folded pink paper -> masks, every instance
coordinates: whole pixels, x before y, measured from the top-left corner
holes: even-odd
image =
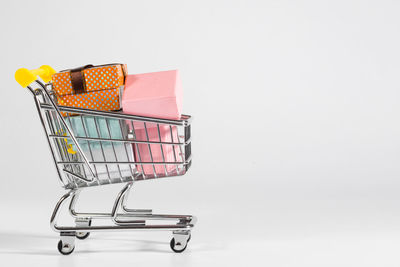
[[[180,119],[182,106],[183,94],[181,83],[179,78],[179,74],[177,70],[166,71],[131,75],[126,76],[125,88],[122,99],[122,104],[123,112],[136,115],[168,119]]]
[[[181,115],[183,92],[178,71],[176,70],[158,72],[132,75],[127,75],[122,100],[122,104],[123,112],[135,115],[167,119],[180,119]],[[136,161],[141,162],[180,162],[183,160],[179,145],[163,144],[137,144],[133,146],[134,148]],[[146,128],[143,122],[134,122],[136,141],[143,141],[168,142],[179,143],[178,136],[176,127],[170,127],[161,123],[158,128],[156,123],[146,123]],[[165,172],[169,173],[177,169],[177,165],[173,164],[166,164],[144,165],[138,164],[136,167],[146,175],[164,176]]]

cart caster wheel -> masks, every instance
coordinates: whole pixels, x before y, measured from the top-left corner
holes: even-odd
[[[175,243],[175,238],[172,238],[170,242],[170,246],[172,250],[176,253],[180,253],[184,251],[186,249],[187,245],[187,242],[186,244],[182,249],[182,247],[181,243]]]
[[[78,232],[77,231],[76,236],[78,239],[83,240],[89,237],[90,233],[91,232]]]
[[[74,245],[69,243],[64,243],[61,239],[58,244],[58,250],[61,254],[66,255],[67,255],[71,254],[74,250],[75,246]]]
[[[91,232],[76,232],[76,237],[81,240],[83,240],[89,237],[90,233]],[[87,225],[87,226],[91,226],[92,221],[90,219]]]

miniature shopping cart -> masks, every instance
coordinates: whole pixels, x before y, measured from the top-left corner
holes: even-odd
[[[185,250],[191,236],[191,230],[196,222],[196,217],[189,215],[167,215],[153,214],[151,209],[130,209],[126,207],[127,198],[134,182],[165,177],[184,175],[188,170],[191,164],[191,117],[183,114],[180,120],[171,120],[129,115],[116,112],[108,112],[61,106],[55,104],[55,95],[52,90],[51,79],[54,70],[47,65],[34,70],[19,69],[15,76],[19,83],[30,90],[34,97],[35,102],[46,136],[59,178],[63,186],[68,192],[58,201],[52,214],[50,223],[53,230],[60,233],[60,240],[58,244],[58,249],[61,254],[67,255],[73,252],[75,247],[75,238],[84,239],[88,237],[91,232],[102,231],[135,230],[161,230],[172,231],[173,236],[169,245],[174,252],[181,252]],[[76,212],[75,205],[79,195],[84,188],[118,183],[124,184],[123,188],[118,194],[110,212],[101,213],[87,212]],[[61,226],[57,224],[57,218],[63,204],[69,200],[69,213],[75,220],[75,226]],[[173,150],[174,157],[157,161],[153,160],[152,153],[157,148],[163,153],[166,149]],[[158,130],[158,140],[149,139],[147,131],[150,126]],[[150,160],[141,160],[139,146],[148,148]],[[142,125],[141,130],[145,132],[146,140],[136,138],[137,125]],[[160,135],[160,127],[169,129],[169,136],[167,141],[162,139]],[[99,220],[110,220],[110,225],[91,225]],[[154,221],[163,222],[155,225]]]

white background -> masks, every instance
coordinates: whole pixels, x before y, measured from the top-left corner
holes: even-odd
[[[400,137],[399,117],[400,29],[400,2],[389,1],[6,1],[0,2],[0,75],[1,83],[0,180],[0,266],[38,266],[128,265],[151,266],[242,266],[246,264],[263,266],[398,266],[400,245],[399,181]],[[77,242],[75,251],[70,257],[61,256],[55,248],[59,237],[49,228],[49,217],[55,203],[64,191],[60,188],[31,94],[14,81],[14,72],[18,67],[35,68],[46,63],[58,70],[89,64],[126,62],[130,74],[172,69],[181,70],[184,92],[184,112],[193,115],[193,147],[194,159],[191,171],[184,177],[137,184],[130,203],[137,208],[152,208],[157,212],[193,213],[199,220],[188,249],[182,254],[173,254],[169,248],[170,233],[95,233],[88,240]],[[85,198],[85,207],[109,209],[120,186],[94,188]]]

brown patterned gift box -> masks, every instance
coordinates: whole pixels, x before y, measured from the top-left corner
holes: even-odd
[[[66,106],[91,109],[108,111],[119,110],[121,109],[121,97],[126,74],[127,72],[125,64],[110,64],[106,65],[95,66],[89,65],[74,69],[62,71],[53,75],[52,80],[53,89],[56,95],[57,101],[59,105]],[[64,117],[67,113],[63,113]]]

